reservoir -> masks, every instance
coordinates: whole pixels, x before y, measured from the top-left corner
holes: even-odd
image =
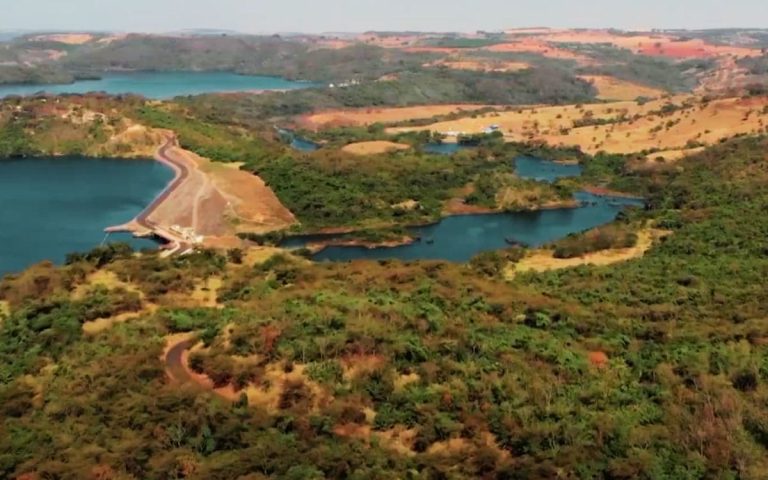
[[[313,87],[317,85],[310,82],[292,81],[277,77],[249,76],[225,72],[137,72],[135,73],[113,73],[103,74],[101,79],[77,81],[71,84],[41,85],[0,85],[0,98],[12,95],[31,95],[41,92],[53,94],[104,92],[111,94],[122,94],[131,93],[154,99],[167,99],[180,96],[219,92],[239,92],[273,90],[288,90]]]
[[[67,253],[88,251],[104,242],[106,227],[124,223],[135,217],[156,197],[173,178],[173,172],[167,167],[153,160],[93,159],[78,157],[62,158],[0,159],[0,275],[21,270],[42,260],[50,260],[59,263],[64,262]],[[134,239],[128,234],[111,234],[107,241],[129,242],[135,249],[158,247],[156,242],[146,239]]]
[[[574,197],[581,205],[577,208],[567,208],[535,211],[465,215],[448,217],[435,224],[410,228],[409,232],[420,240],[410,245],[386,248],[373,248],[346,246],[330,246],[313,255],[313,259],[320,261],[345,261],[359,259],[377,260],[384,259],[416,260],[429,259],[466,262],[481,252],[508,248],[510,240],[533,247],[538,247],[563,238],[570,234],[585,231],[612,222],[623,209],[629,207],[642,207],[645,202],[641,199],[599,196],[584,192],[577,192]],[[517,174],[520,178],[533,179],[544,182],[552,182],[560,178],[579,176],[581,172],[581,165],[566,165],[533,157],[520,156],[514,160]],[[315,242],[346,237],[343,235],[309,235],[290,238],[282,245],[288,248],[302,247]]]
[[[412,234],[422,240],[410,245],[388,248],[375,248],[340,246],[329,246],[313,256],[314,260],[344,261],[359,259],[396,259],[405,260],[438,259],[464,263],[480,252],[509,248],[508,238],[535,248],[562,238],[572,233],[588,230],[613,221],[621,210],[629,206],[643,207],[644,201],[636,199],[597,196],[584,192],[578,192],[575,198],[582,203],[582,207],[524,212],[464,215],[447,217],[436,224],[408,229]],[[289,247],[301,247],[309,243],[329,238],[320,236],[307,236],[290,239],[283,245]]]

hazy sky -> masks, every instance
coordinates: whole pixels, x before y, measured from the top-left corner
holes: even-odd
[[[77,30],[163,31],[196,28],[230,29],[245,32],[301,32],[391,30],[472,31],[479,29],[493,30],[509,27],[535,26],[570,27],[612,27],[629,29],[664,28],[768,27],[768,0],[419,0],[0,0],[0,30],[26,29]]]

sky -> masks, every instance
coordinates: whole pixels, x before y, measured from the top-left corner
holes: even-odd
[[[625,29],[759,27],[768,28],[768,0],[430,0],[0,0],[0,30],[65,30],[163,32],[204,28],[239,31],[244,33],[317,32],[359,32],[371,30],[471,31],[533,26],[566,27],[609,27]]]

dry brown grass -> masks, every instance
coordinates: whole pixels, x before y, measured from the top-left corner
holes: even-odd
[[[10,308],[10,304],[6,301],[0,300],[0,317],[6,316],[10,315],[11,311]]]
[[[147,304],[144,309],[138,312],[128,312],[111,317],[97,319],[83,324],[82,328],[84,333],[88,335],[94,335],[113,328],[116,324],[127,322],[138,318],[144,315],[154,313],[158,307],[153,304]]]
[[[196,284],[194,291],[187,297],[193,302],[194,306],[209,308],[219,308],[224,307],[217,302],[217,294],[223,283],[222,277],[210,277]]]
[[[706,148],[702,147],[697,148],[674,150],[670,150],[662,152],[654,153],[647,155],[646,158],[649,164],[659,163],[657,162],[671,163],[692,155],[702,152]]]
[[[634,247],[619,249],[613,249],[590,253],[580,257],[564,259],[554,258],[552,250],[541,250],[533,251],[516,264],[512,264],[505,270],[505,277],[511,279],[519,273],[534,272],[541,272],[575,267],[583,265],[604,266],[626,261],[643,256],[654,244],[657,240],[671,234],[670,231],[651,228],[646,228],[638,232],[638,241]]]
[[[737,56],[760,56],[760,50],[755,48],[728,46],[724,45],[711,45],[700,39],[693,39],[682,41],[673,35],[650,33],[642,33],[634,35],[621,35],[605,30],[589,30],[581,31],[566,30],[546,32],[538,37],[541,41],[559,43],[583,43],[587,44],[604,43],[631,50],[633,52],[647,55],[664,56],[675,58],[690,58],[713,57],[730,55]]]
[[[301,118],[299,122],[309,129],[331,126],[350,126],[369,125],[375,123],[390,123],[418,119],[427,119],[438,116],[464,111],[468,112],[484,108],[484,105],[462,104],[454,104],[452,105],[430,105],[410,107],[376,108],[341,110],[329,110],[308,115]]]
[[[535,53],[550,58],[574,61],[581,65],[590,65],[595,63],[592,59],[584,55],[579,54],[573,51],[562,48],[541,40],[535,37],[526,37],[512,42],[494,45],[481,49],[493,52],[516,53]]]
[[[414,131],[427,129],[440,132],[482,133],[490,124],[498,124],[508,140],[518,141],[539,140],[554,146],[577,146],[587,153],[594,154],[600,151],[615,153],[631,153],[655,149],[661,151],[688,149],[691,142],[698,142],[703,145],[710,145],[739,134],[751,134],[763,132],[768,124],[768,115],[761,113],[768,104],[768,97],[740,98],[723,98],[704,103],[700,97],[688,96],[678,96],[654,100],[643,105],[628,101],[597,104],[537,107],[480,115],[476,117],[436,123],[425,127],[390,128],[389,132]],[[615,121],[609,124],[574,128],[574,122],[588,118]],[[660,115],[656,113],[669,103],[679,106],[689,105],[667,115]]]
[[[77,286],[72,294],[72,298],[76,300],[84,299],[88,291],[97,286],[102,286],[111,289],[122,288],[127,291],[137,293],[143,297],[143,294],[137,286],[123,281],[118,278],[117,274],[107,269],[103,269],[95,271],[87,276],[85,282]]]
[[[368,373],[374,372],[381,369],[387,362],[387,358],[381,355],[368,355],[360,354],[358,355],[351,355],[342,359],[341,362],[344,372],[344,377],[348,380],[354,379]]]
[[[126,148],[129,155],[134,156],[149,157],[153,156],[157,146],[163,142],[164,138],[161,131],[150,129],[142,125],[136,124],[129,124],[125,129],[114,132],[106,144],[102,147],[105,154],[113,153],[111,154],[119,153],[125,155]]]
[[[306,366],[295,364],[291,372],[285,372],[282,365],[270,364],[266,368],[264,376],[260,385],[248,385],[244,390],[250,405],[258,405],[273,413],[279,412],[280,399],[286,384],[293,382],[303,383],[311,394],[311,409],[316,410],[322,405],[327,405],[332,399],[331,395],[317,383],[310,380],[305,373]]]
[[[451,456],[465,454],[469,454],[481,447],[485,447],[494,451],[500,458],[507,459],[510,457],[510,453],[499,447],[495,437],[491,432],[483,432],[480,436],[480,441],[476,443],[464,438],[453,438],[443,441],[433,443],[428,449],[426,453],[430,455],[441,456]]]
[[[419,382],[422,379],[418,373],[412,372],[414,373],[400,375],[395,379],[394,384],[395,391],[401,391],[405,389],[408,385]]]
[[[102,286],[111,290],[121,288],[130,292],[137,293],[142,300],[143,308],[136,312],[127,312],[110,317],[101,318],[84,323],[82,327],[84,333],[88,335],[94,335],[110,329],[117,324],[129,321],[138,318],[143,315],[152,313],[156,311],[158,307],[154,304],[145,301],[143,292],[135,285],[130,283],[124,282],[118,278],[116,274],[109,270],[104,269],[95,271],[87,276],[86,280],[75,289],[71,295],[74,300],[84,299],[88,291],[98,286]]]
[[[486,59],[444,59],[424,65],[427,67],[444,67],[448,69],[493,72],[511,72],[523,70],[530,68],[529,64],[522,62],[516,62],[500,60]]]
[[[258,264],[262,264],[277,254],[284,254],[285,250],[276,247],[258,246],[250,246],[245,251],[245,255],[243,261],[243,265],[251,267]]]
[[[667,93],[662,90],[615,78],[616,77],[593,75],[587,75],[579,77],[592,84],[598,91],[598,98],[604,100],[615,100],[622,101],[627,100],[632,101],[639,97],[656,98],[661,96]]]
[[[364,156],[365,155],[380,154],[400,150],[405,150],[410,148],[408,144],[403,144],[386,141],[369,141],[367,142],[361,142],[349,144],[343,147],[342,151],[356,155]]]

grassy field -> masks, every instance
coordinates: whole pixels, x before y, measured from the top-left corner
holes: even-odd
[[[585,152],[593,154],[601,151],[626,154],[639,152],[671,154],[705,145],[713,145],[724,139],[740,135],[762,133],[768,125],[768,97],[707,99],[689,96],[677,96],[646,102],[623,102],[515,109],[432,124],[427,126],[394,128],[388,131],[395,133],[425,129],[438,132],[462,132],[468,134],[479,133],[495,123],[509,140],[540,140],[556,146],[577,146]]]

